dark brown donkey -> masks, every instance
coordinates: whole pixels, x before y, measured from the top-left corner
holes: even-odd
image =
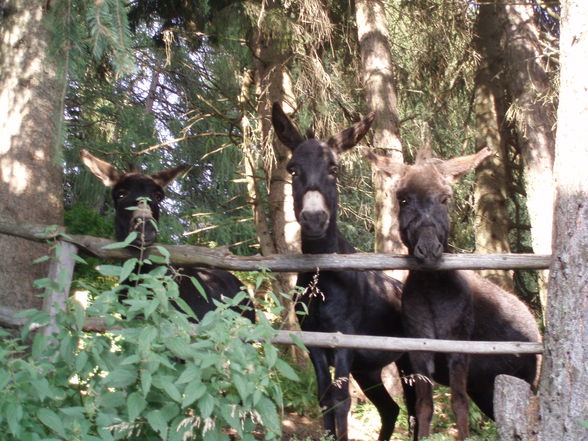
[[[133,231],[138,233],[136,238],[131,245],[142,247],[147,247],[153,244],[157,236],[157,224],[160,213],[160,205],[165,195],[164,188],[184,170],[185,166],[164,170],[152,175],[147,175],[133,170],[126,173],[120,172],[111,164],[92,155],[85,150],[80,150],[80,157],[89,170],[108,187],[112,187],[112,195],[115,207],[115,225],[116,239],[122,241]],[[232,298],[242,290],[242,283],[232,274],[224,270],[187,267],[180,270],[181,276],[178,281],[180,296],[191,308],[197,317],[201,318],[209,311],[215,309],[212,299]],[[207,300],[199,293],[189,278],[194,277],[202,286],[207,295]],[[247,305],[243,305],[242,315],[253,321],[255,315],[253,310]],[[133,207],[137,209],[128,210]]]
[[[402,315],[405,332],[409,337],[460,340],[540,342],[540,335],[534,317],[526,306],[516,297],[470,271],[442,270],[411,270],[404,285]],[[448,252],[449,216],[448,205],[452,195],[451,184],[464,174],[473,169],[492,153],[487,148],[474,155],[464,156],[445,161],[431,157],[429,148],[420,152],[415,165],[395,164],[370,152],[366,155],[385,173],[400,177],[396,194],[399,204],[399,225],[401,237],[409,252],[423,266],[433,269],[442,261],[442,253]],[[483,355],[410,353],[410,361],[415,372],[450,386],[452,395],[452,407],[456,417],[460,441],[469,435],[467,393],[485,414],[493,418],[493,397],[495,377],[500,374],[512,375],[533,383],[537,367],[537,355]],[[417,434],[420,439],[429,434],[433,408],[431,383],[421,379],[416,382],[416,402]]]
[[[292,180],[295,215],[301,226],[302,251],[306,254],[327,253],[354,253],[355,249],[341,234],[337,227],[338,192],[337,187],[338,155],[351,148],[365,135],[373,120],[373,115],[324,142],[313,137],[303,138],[278,104],[273,105],[272,120],[276,135],[293,152],[288,167]],[[322,271],[318,273],[302,273],[298,275],[297,285],[307,288],[297,307],[301,327],[303,331],[338,332],[349,334],[387,336],[402,336],[400,295],[402,287],[400,282],[376,271]],[[339,440],[348,440],[347,416],[350,408],[349,377],[351,372],[367,397],[377,407],[382,423],[379,440],[388,440],[393,432],[399,409],[382,384],[381,373],[383,367],[395,360],[402,373],[407,371],[408,356],[398,353],[370,350],[310,347],[310,356],[317,376],[319,402],[322,410],[325,429]],[[329,369],[330,365],[334,367],[334,379]]]

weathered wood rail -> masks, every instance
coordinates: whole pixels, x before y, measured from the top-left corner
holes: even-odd
[[[161,245],[170,253],[170,263],[180,266],[193,266],[214,267],[234,271],[255,271],[263,268],[276,272],[292,272],[313,271],[319,268],[323,271],[412,269],[426,269],[417,264],[416,259],[403,255],[371,253],[298,255],[238,256],[231,253],[225,248],[211,248],[183,245]],[[13,224],[0,219],[0,234],[6,234],[34,241],[42,241],[53,238],[76,245],[80,251],[101,258],[122,260],[137,256],[137,252],[127,249],[102,249],[115,241],[84,235],[71,235],[67,238],[59,237],[59,233],[64,233],[63,229],[48,236],[41,237],[47,226],[39,225]],[[487,255],[465,254],[446,254],[441,264],[436,269],[523,269],[536,270],[549,268],[551,261],[551,255],[519,254],[497,254]],[[147,250],[147,254],[160,254],[153,245]]]
[[[181,245],[159,245],[168,250],[171,264],[182,266],[192,265],[235,270],[254,271],[262,269],[278,272],[294,272],[322,270],[350,270],[424,269],[414,259],[403,255],[393,255],[372,253],[305,255],[235,256],[225,248],[209,248]],[[542,353],[543,349],[541,343],[458,341],[365,336],[334,333],[315,333],[280,330],[271,341],[276,344],[294,344],[298,341],[306,345],[336,348],[354,348],[397,351],[453,352],[479,354],[503,353],[516,354]],[[0,233],[15,236],[34,241],[58,240],[67,244],[50,268],[50,277],[57,278],[64,272],[71,278],[75,261],[71,256],[75,251],[107,259],[124,260],[138,255],[138,251],[126,249],[103,249],[115,241],[83,235],[60,235],[66,231],[61,227],[54,228],[48,235],[46,225],[14,224],[0,218]],[[551,255],[515,254],[502,254],[486,255],[464,254],[458,255],[446,254],[438,269],[549,269]],[[16,311],[0,306],[0,324],[13,327],[24,325],[24,320],[15,317]],[[63,307],[69,286],[62,293],[52,293],[50,300],[45,301],[44,308],[53,316],[57,307]],[[104,329],[100,320],[92,319],[88,326],[93,329]],[[146,255],[159,253],[154,245],[148,249]],[[51,334],[54,324],[50,324],[43,332]]]

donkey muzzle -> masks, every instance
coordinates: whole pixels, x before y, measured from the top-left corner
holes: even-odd
[[[130,222],[130,230],[138,233],[137,238],[133,241],[133,245],[141,246],[143,247],[152,245],[155,241],[158,233],[157,227],[157,223],[148,204],[143,202],[138,205],[137,210],[134,210]]]
[[[304,194],[302,205],[302,209],[299,215],[299,223],[300,223],[303,235],[310,238],[320,238],[324,236],[329,225],[330,217],[330,212],[326,204],[325,199],[321,193],[317,191],[309,191]]]
[[[424,228],[420,233],[416,244],[413,251],[413,254],[419,264],[429,267],[436,267],[441,261],[444,249],[443,245],[439,240],[435,232],[434,228],[430,227],[428,228]]]

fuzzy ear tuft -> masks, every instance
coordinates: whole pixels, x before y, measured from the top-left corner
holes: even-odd
[[[443,161],[436,165],[436,167],[451,183],[455,183],[461,177],[470,171],[476,168],[480,163],[493,154],[492,150],[488,147],[485,147],[475,154],[462,156]]]
[[[379,171],[388,175],[392,177],[397,176],[402,176],[406,170],[408,165],[401,163],[391,161],[390,158],[376,154],[371,150],[365,147],[362,151],[364,155]]]
[[[366,117],[351,127],[330,138],[326,143],[337,153],[341,153],[350,149],[356,145],[365,135],[371,126],[375,118],[375,112],[370,112]]]
[[[188,165],[182,165],[175,168],[163,170],[155,174],[151,175],[151,176],[156,183],[162,187],[166,186],[176,178],[181,173],[188,169]]]
[[[99,179],[100,179],[105,186],[110,187],[115,186],[123,175],[113,165],[90,154],[87,150],[83,149],[78,153],[82,161],[91,172],[93,174]]]

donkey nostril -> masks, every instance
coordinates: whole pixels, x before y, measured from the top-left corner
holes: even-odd
[[[328,224],[329,218],[328,214],[323,211],[304,211],[300,213],[300,223],[303,228],[307,230],[311,230],[315,231],[324,230]]]

